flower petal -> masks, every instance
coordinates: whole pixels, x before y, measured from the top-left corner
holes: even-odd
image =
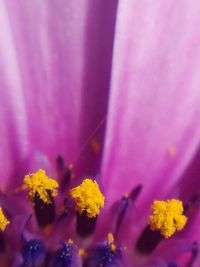
[[[111,203],[139,183],[144,184],[143,196],[140,203],[144,207],[145,202],[148,205],[155,198],[161,197],[178,179],[193,156],[200,141],[200,128],[198,124],[198,119],[200,115],[200,80],[199,71],[200,49],[199,44],[200,38],[199,21],[200,3],[196,1],[189,2],[185,0],[181,1],[169,1],[165,2],[159,1],[127,1],[119,2],[117,21],[112,73],[111,90],[104,157],[102,169],[103,175],[103,181],[107,197]]]
[[[79,152],[80,146],[86,138],[94,130],[106,113],[107,99],[114,28],[115,13],[117,1],[112,1],[108,4],[101,1],[81,1],[77,4],[73,1],[56,1],[32,1],[25,2],[1,1],[0,6],[0,21],[2,26],[0,36],[0,74],[1,78],[0,85],[0,91],[1,95],[0,104],[1,151],[0,156],[0,170],[5,176],[0,178],[3,186],[9,183],[8,177],[22,176],[29,167],[28,159],[38,150],[49,156],[52,162],[59,152],[65,157],[67,162],[73,161]]]

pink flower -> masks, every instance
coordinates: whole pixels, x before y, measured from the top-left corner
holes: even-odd
[[[183,0],[172,1],[140,0],[77,1],[67,0],[20,1],[2,0],[0,4],[0,20],[1,24],[0,39],[0,104],[0,128],[1,144],[0,159],[1,181],[1,205],[10,219],[10,223],[2,237],[2,243],[6,243],[1,256],[3,266],[19,266],[38,267],[45,262],[48,267],[61,266],[60,253],[71,253],[71,262],[62,266],[81,266],[80,247],[84,247],[88,254],[82,255],[86,266],[90,267],[98,266],[105,254],[108,256],[101,266],[109,267],[126,265],[131,266],[154,266],[161,267],[184,266],[192,267],[199,266],[198,244],[199,204],[199,153],[200,129],[198,122],[200,115],[200,78],[199,74],[200,46],[200,3],[196,0],[191,1]],[[49,231],[50,237],[45,235],[34,218],[46,219],[34,212],[24,193],[17,189],[23,184],[24,175],[36,171],[40,168],[45,169],[49,176],[57,179],[62,185],[56,202],[57,212],[63,204],[63,200],[68,197],[68,189],[81,182],[84,177],[96,178],[105,196],[105,206],[93,227],[91,238],[79,239],[73,223],[76,219],[72,200],[66,201],[64,206],[70,214],[63,219],[58,212],[52,218],[54,229],[59,219],[59,228]],[[168,239],[161,240],[153,247],[154,240],[147,240],[143,231],[147,227],[151,204],[155,199],[179,198],[183,201],[188,217],[187,225],[183,231]],[[151,251],[145,254],[137,245],[141,238]],[[116,244],[107,238],[108,231],[117,231],[115,238]],[[69,238],[74,238],[74,243],[69,242],[59,246],[60,240],[65,241]],[[116,256],[109,250],[112,246],[116,246]],[[70,177],[72,170],[68,167],[72,162],[74,179]],[[37,248],[34,255],[30,247]]]

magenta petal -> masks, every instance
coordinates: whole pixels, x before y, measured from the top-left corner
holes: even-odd
[[[123,1],[119,3],[117,19],[116,34],[114,42],[114,48],[111,89],[104,156],[102,171],[103,175],[103,182],[109,203],[119,198],[123,194],[130,191],[135,185],[142,183],[144,187],[141,198],[141,203],[149,203],[152,199],[161,197],[178,179],[194,155],[200,140],[200,126],[198,122],[200,115],[200,78],[199,73],[200,63],[200,32],[199,27],[200,19],[199,15],[200,9],[200,3],[196,1],[188,2],[187,0],[175,1]]]
[[[63,154],[67,163],[73,162],[80,151],[80,147],[89,135],[96,127],[105,115],[106,111],[112,49],[112,43],[114,28],[115,13],[117,1],[112,1],[108,4],[101,1],[90,2],[90,1],[78,2],[61,0],[61,1],[16,1],[1,1],[0,6],[0,21],[2,26],[0,36],[0,92],[1,96],[0,103],[0,114],[1,143],[0,162],[1,178],[2,186],[8,184],[7,177],[19,177],[29,170],[27,159],[34,156],[38,150],[47,155],[53,162],[58,154]]]

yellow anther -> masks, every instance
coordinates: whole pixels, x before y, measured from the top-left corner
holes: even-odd
[[[10,223],[5,216],[1,207],[0,208],[0,230],[3,231],[5,230],[6,226]]]
[[[81,214],[84,210],[85,211],[88,217],[91,218],[96,217],[100,212],[100,208],[104,206],[104,197],[100,190],[98,185],[97,182],[92,180],[88,178],[86,178],[80,185],[70,190],[70,194],[72,198],[76,201],[76,207],[77,211]]]
[[[171,236],[177,231],[179,231],[183,229],[187,221],[187,217],[181,213],[183,213],[183,206],[182,201],[175,199],[170,199],[172,200],[162,201],[154,201],[152,207],[153,213],[154,214],[149,217],[149,223],[152,230],[159,230],[162,235],[166,238],[170,237]]]
[[[108,238],[107,236],[109,245],[113,243],[114,242],[114,238],[112,233],[110,231],[108,234]]]
[[[40,169],[35,173],[33,173],[25,176],[24,180],[25,186],[29,191],[29,196],[32,201],[37,193],[41,199],[45,203],[50,204],[51,202],[49,195],[49,192],[53,198],[55,195],[56,197],[57,193],[58,184],[56,180],[52,179],[47,176],[46,175],[45,171],[41,169]]]
[[[116,249],[116,245],[114,243],[114,238],[112,233],[110,233],[112,232],[108,233],[107,239],[108,237],[108,243],[110,247],[111,251],[115,251]]]

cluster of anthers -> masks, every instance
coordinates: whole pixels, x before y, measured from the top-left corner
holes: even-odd
[[[64,243],[63,247],[57,250],[55,253],[51,252],[48,259],[43,255],[45,250],[41,241],[35,240],[29,240],[22,250],[22,266],[40,266],[42,260],[48,262],[45,266],[53,267],[58,266],[82,266],[80,262],[84,261],[84,266],[116,266],[107,264],[113,262],[121,261],[122,257],[122,251],[121,246],[117,246],[114,241],[113,233],[108,233],[106,242],[102,244],[95,246],[91,249],[86,247],[78,249],[70,237],[68,241]],[[90,236],[94,231],[96,220],[101,210],[104,206],[105,198],[101,191],[96,181],[86,177],[81,184],[69,190],[70,201],[65,210],[66,214],[70,214],[70,209],[74,211],[73,215],[76,220],[76,226],[77,234],[83,238]],[[43,169],[39,169],[37,172],[26,175],[24,179],[23,190],[27,190],[30,201],[33,203],[36,218],[40,227],[44,228],[55,223],[55,208],[54,197],[58,195],[59,186],[58,182],[54,179],[48,177]],[[152,215],[150,215],[148,225],[148,231],[159,231],[163,237],[168,238],[178,231],[182,230],[188,220],[184,213],[182,201],[175,199],[165,201],[160,201],[156,200],[152,205]],[[4,214],[4,211],[0,207],[0,230],[3,232],[9,225],[9,221]]]

